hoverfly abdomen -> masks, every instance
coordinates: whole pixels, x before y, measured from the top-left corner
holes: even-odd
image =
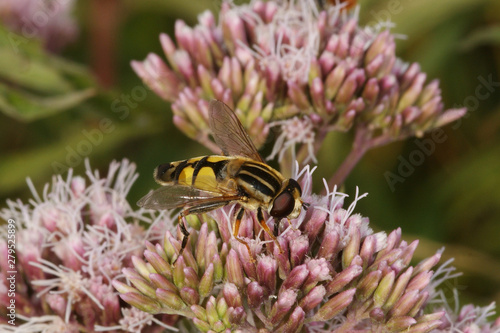
[[[215,190],[217,187],[219,182],[226,178],[227,172],[226,167],[231,158],[223,156],[204,156],[160,165],[155,169],[154,177],[157,182],[162,185],[177,185],[192,186],[204,190]]]

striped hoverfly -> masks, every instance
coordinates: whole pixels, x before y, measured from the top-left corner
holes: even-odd
[[[209,107],[209,125],[215,142],[222,151],[223,155],[202,156],[160,165],[154,170],[154,178],[157,183],[164,186],[151,192],[138,201],[138,205],[145,208],[158,210],[182,208],[178,218],[183,237],[179,257],[187,243],[189,233],[183,222],[184,215],[204,213],[234,203],[239,204],[232,232],[236,240],[245,245],[251,255],[248,243],[238,237],[239,227],[245,211],[255,211],[260,225],[282,250],[275,236],[266,223],[263,210],[279,221],[283,218],[292,219],[298,217],[302,208],[306,209],[309,205],[301,200],[301,188],[296,180],[284,178],[281,173],[267,165],[257,151],[253,143],[234,112],[223,102],[212,100]]]

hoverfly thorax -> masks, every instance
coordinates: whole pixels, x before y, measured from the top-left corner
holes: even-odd
[[[285,218],[285,217],[293,219],[298,217],[300,213],[302,207],[301,194],[301,189],[299,184],[293,179],[287,179],[283,184],[282,190],[279,192],[273,200],[269,210],[270,215],[276,218]]]

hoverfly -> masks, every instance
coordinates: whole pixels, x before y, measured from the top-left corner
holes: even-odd
[[[239,227],[245,210],[256,211],[259,224],[276,243],[281,250],[276,238],[267,225],[263,214],[264,210],[273,217],[279,220],[283,218],[293,219],[298,217],[303,206],[306,210],[309,205],[301,200],[301,188],[295,179],[286,179],[276,170],[267,165],[261,157],[234,112],[223,102],[212,100],[209,107],[209,125],[216,143],[224,155],[203,156],[159,165],[154,172],[154,180],[163,186],[151,192],[138,201],[138,205],[145,208],[160,210],[178,208],[182,209],[178,217],[180,229],[183,234],[180,256],[187,243],[189,234],[182,220],[183,216],[207,212],[237,202],[240,207],[236,214],[232,232],[235,239],[245,245],[251,254],[248,243],[238,237]]]

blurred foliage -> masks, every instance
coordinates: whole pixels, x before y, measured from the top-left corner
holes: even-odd
[[[0,76],[2,80],[0,84],[0,111],[7,115],[22,121],[29,121],[50,116],[55,113],[76,107],[95,94],[94,83],[89,72],[84,67],[47,53],[42,48],[36,40],[30,40],[20,35],[15,34],[0,26],[0,40],[4,42],[0,43]]]
[[[407,239],[422,239],[417,254],[421,258],[434,252],[439,247],[446,246],[445,258],[456,257],[455,265],[466,274],[449,287],[458,287],[463,303],[473,301],[483,305],[493,300],[500,302],[500,147],[500,4],[497,0],[376,0],[360,1],[360,22],[372,26],[378,21],[390,20],[396,24],[392,31],[405,37],[398,40],[398,55],[406,61],[418,61],[429,78],[439,78],[446,107],[469,107],[466,119],[445,128],[446,141],[434,144],[434,149],[399,182],[391,186],[386,179],[387,172],[398,174],[402,162],[422,149],[415,138],[371,151],[360,163],[348,179],[344,190],[352,195],[356,186],[370,195],[360,202],[356,210],[369,217],[375,229],[388,231],[401,226]],[[144,87],[128,65],[132,59],[143,59],[150,52],[161,53],[158,35],[162,32],[172,34],[175,20],[182,19],[192,26],[196,21],[196,15],[205,9],[218,10],[221,1],[182,1],[160,0],[138,1],[114,1],[115,15],[119,16],[117,33],[111,36],[117,44],[112,62],[113,85],[105,88],[99,85],[101,72],[91,71],[102,56],[92,42],[107,34],[91,28],[94,12],[90,6],[99,6],[99,0],[79,2],[75,15],[79,19],[80,37],[58,56],[46,53],[35,39],[25,39],[17,48],[8,43],[9,32],[0,28],[0,200],[30,197],[24,178],[31,177],[38,189],[49,180],[52,174],[74,166],[76,174],[83,172],[83,159],[88,157],[93,167],[104,168],[114,159],[128,158],[137,163],[140,176],[129,197],[133,203],[155,185],[150,174],[156,164],[206,154],[202,147],[182,136],[172,124],[171,107]],[[351,139],[341,134],[332,134],[322,146],[316,184],[319,192],[322,177],[329,177],[347,153]],[[431,140],[428,135],[421,140]]]

